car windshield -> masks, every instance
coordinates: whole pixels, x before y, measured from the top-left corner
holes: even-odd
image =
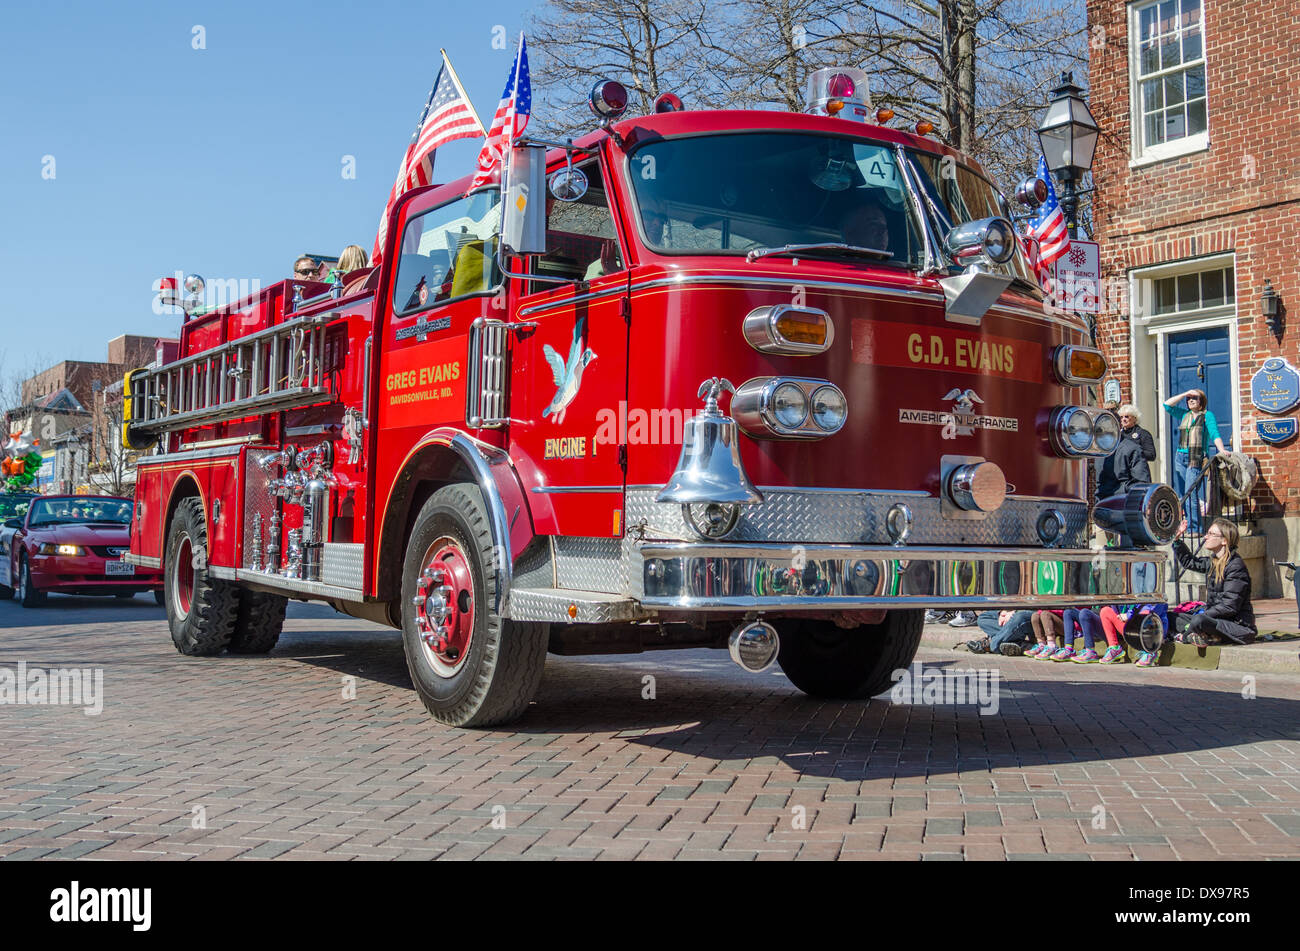
[[[919,267],[924,259],[924,241],[891,145],[825,135],[768,132],[672,138],[653,141],[632,152],[629,171],[637,199],[642,238],[650,248],[665,254],[739,254],[793,245],[840,244],[881,253],[861,254],[833,248],[798,252],[804,257],[832,256],[847,262]]]
[[[1011,216],[1002,195],[988,180],[961,164],[926,152],[911,150],[908,154],[920,185],[923,201],[933,219],[940,238],[957,224],[996,216],[1010,220]],[[1018,246],[1015,255],[1008,264],[992,270],[1001,270],[1034,286],[1037,282],[1023,249]],[[956,272],[961,268],[955,265],[951,269]]]
[[[83,499],[77,498],[38,499],[32,503],[28,523],[30,527],[64,524],[89,524],[94,523],[128,525],[131,520],[133,503],[127,500],[87,498]]]

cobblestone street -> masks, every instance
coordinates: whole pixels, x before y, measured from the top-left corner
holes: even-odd
[[[92,717],[75,706],[4,705],[0,711],[0,858],[349,858],[1048,859],[1252,859],[1300,856],[1300,676],[1056,664],[922,649],[926,667],[977,668],[1001,674],[998,714],[985,716],[973,705],[831,704],[807,700],[775,669],[756,676],[742,673],[720,652],[700,651],[589,658],[549,658],[541,693],[524,718],[506,729],[465,732],[430,720],[411,689],[397,633],[316,607],[292,606],[282,641],[270,657],[185,658],[173,651],[160,609],[143,595],[131,601],[56,597],[36,611],[0,602],[0,668],[103,668],[103,713]]]

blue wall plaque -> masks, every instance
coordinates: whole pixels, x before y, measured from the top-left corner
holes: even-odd
[[[1289,411],[1300,403],[1300,373],[1283,358],[1274,357],[1266,360],[1261,369],[1254,374],[1251,381],[1251,396],[1253,405],[1258,409],[1266,412],[1278,414]]]
[[[1297,432],[1297,418],[1293,417],[1284,418],[1257,420],[1256,425],[1257,433],[1264,442],[1271,444],[1281,443],[1295,436]]]

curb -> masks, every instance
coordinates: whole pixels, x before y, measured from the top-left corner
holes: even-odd
[[[1167,642],[1162,649],[1158,666],[1171,666],[1185,669],[1238,671],[1261,673],[1287,673],[1300,674],[1300,640],[1262,641],[1248,646],[1233,645],[1198,648],[1192,645]],[[926,625],[923,629],[921,643],[927,647],[949,649],[964,649],[965,642],[983,634],[976,627],[952,629],[943,623]],[[1130,647],[1130,661],[1134,659],[1134,650]]]

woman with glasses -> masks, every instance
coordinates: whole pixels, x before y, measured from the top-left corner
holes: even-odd
[[[1239,538],[1237,527],[1226,519],[1216,518],[1206,531],[1203,546],[1209,557],[1195,557],[1180,539],[1189,526],[1184,517],[1174,542],[1174,553],[1183,569],[1203,573],[1206,579],[1206,605],[1203,612],[1194,616],[1184,635],[1185,642],[1201,647],[1220,642],[1225,637],[1239,643],[1250,643],[1256,636],[1256,624],[1251,603],[1251,579],[1244,561],[1236,550]]]
[[[1152,434],[1140,425],[1140,412],[1137,407],[1131,404],[1124,404],[1119,407],[1118,414],[1122,428],[1122,438],[1135,440],[1138,444],[1143,457],[1148,463],[1156,460],[1157,454]]]
[[[1219,452],[1226,453],[1214,413],[1208,409],[1206,393],[1202,390],[1192,389],[1176,395],[1165,401],[1164,406],[1178,423],[1178,448],[1175,465],[1175,489],[1181,498],[1195,485],[1204,465],[1206,447],[1212,442]],[[1185,510],[1193,533],[1199,533],[1201,525],[1200,501],[1205,496],[1200,488],[1186,500]],[[1179,406],[1186,399],[1186,408]]]

